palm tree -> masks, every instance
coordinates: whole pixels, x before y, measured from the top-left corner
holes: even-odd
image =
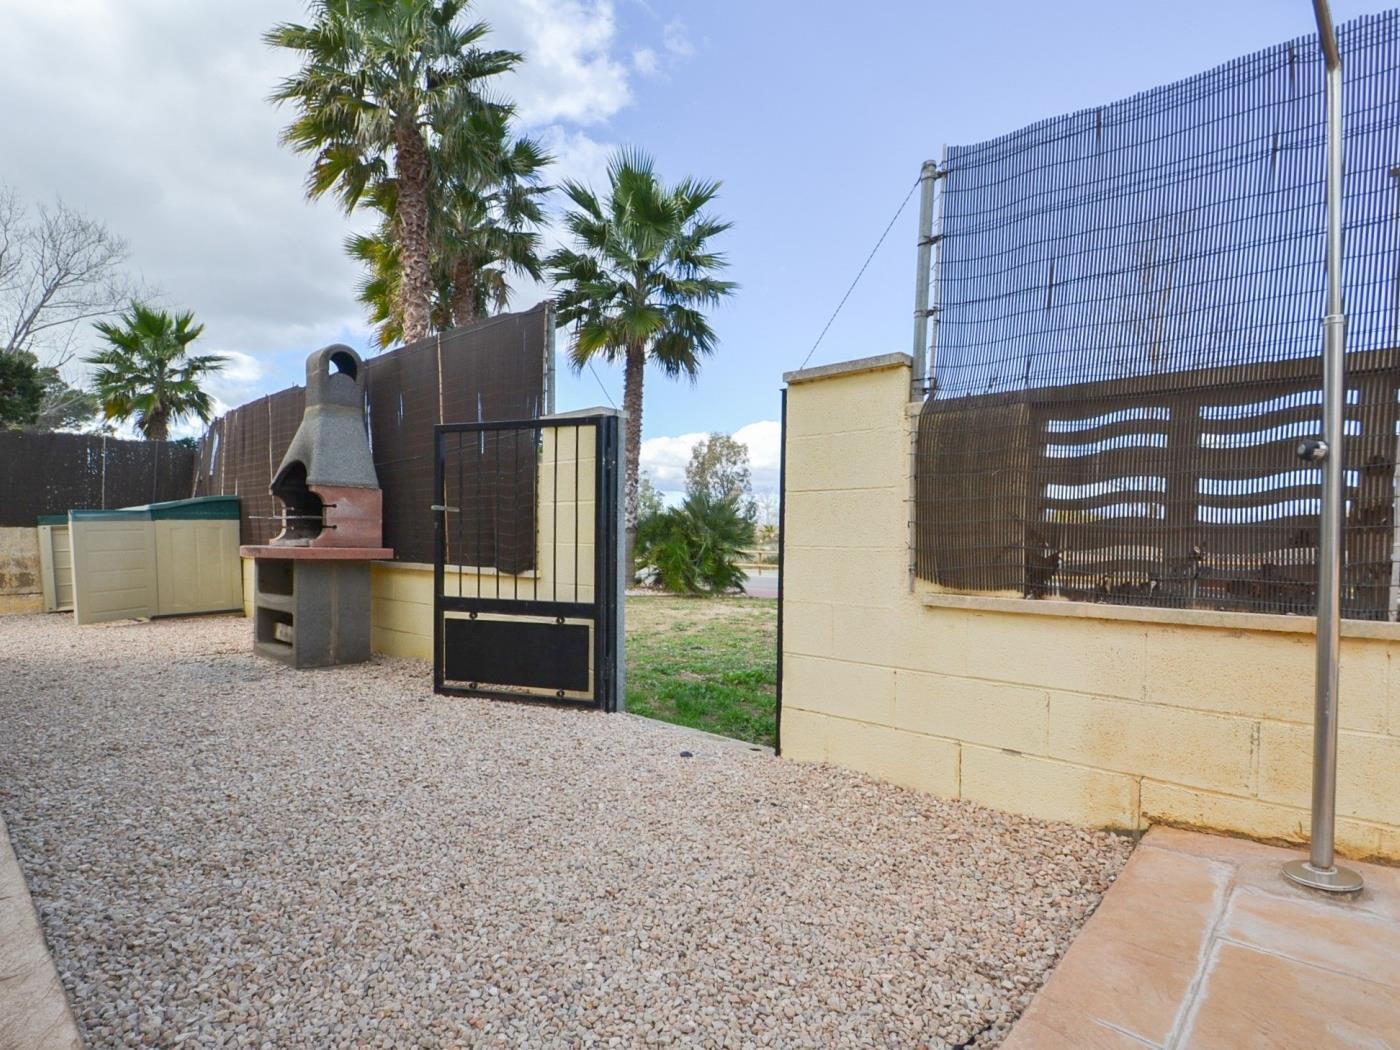
[[[284,80],[272,94],[273,102],[295,102],[301,113],[283,132],[283,142],[298,151],[315,155],[306,191],[313,199],[333,190],[347,211],[353,210],[375,184],[391,176],[397,184],[393,231],[401,261],[398,303],[406,339],[417,340],[429,334],[433,289],[429,216],[430,146],[435,136],[450,141],[473,113],[497,105],[482,97],[483,81],[512,69],[523,57],[517,52],[483,49],[477,45],[490,32],[487,23],[459,24],[466,0],[312,0],[312,24],[280,23],[264,36],[269,44],[298,52],[303,57],[300,71]]]
[[[405,341],[400,292],[402,271],[393,220],[386,216],[372,233],[351,235],[346,242],[346,252],[365,265],[365,273],[358,285],[357,298],[367,308],[370,322],[374,327],[373,342],[380,350],[388,349]],[[431,330],[443,331],[451,327],[451,289],[442,278],[440,266],[432,268],[433,290],[428,316]]]
[[[562,188],[576,207],[564,217],[575,246],[554,252],[547,260],[550,275],[560,289],[557,301],[557,322],[575,324],[571,363],[577,372],[596,356],[610,363],[621,360],[624,367],[624,407],[628,418],[625,448],[626,564],[631,577],[639,503],[638,484],[645,366],[649,360],[670,378],[697,379],[702,358],[714,352],[716,338],[701,308],[715,306],[738,286],[712,276],[727,265],[723,255],[710,248],[710,240],[733,225],[705,214],[704,209],[718,194],[720,183],[687,178],[670,188],[660,181],[649,156],[626,149],[614,155],[608,166],[609,193],[602,201],[584,185],[567,181]]]
[[[480,114],[468,127],[466,139],[471,148],[444,157],[439,223],[439,250],[451,284],[451,303],[454,324],[462,325],[482,315],[490,306],[503,310],[510,298],[507,271],[541,280],[538,228],[544,219],[541,197],[550,190],[540,182],[542,169],[553,160],[536,141],[525,137],[510,142],[507,113],[499,111]]]
[[[202,333],[203,325],[196,325],[191,311],[175,315],[134,302],[128,311],[119,316],[119,324],[100,322],[94,325],[109,347],[84,360],[96,368],[92,378],[106,418],[123,420],[135,417],[137,427],[147,440],[168,440],[169,424],[191,414],[208,423],[213,411],[213,401],[200,382],[222,370],[227,359],[219,356],[186,356],[190,344]]]
[[[540,171],[553,159],[532,139],[510,140],[508,107],[475,114],[463,131],[455,155],[433,147],[429,193],[433,298],[429,308],[429,323],[434,330],[444,330],[508,306],[511,290],[508,277],[512,272],[541,280],[538,227],[544,219],[541,197],[550,189],[540,183]],[[402,266],[392,218],[397,204],[397,183],[387,178],[375,185],[368,199],[387,217],[372,233],[352,235],[346,242],[347,253],[367,267],[357,296],[368,309],[377,345],[384,349],[402,340],[404,329],[397,292],[402,280]]]

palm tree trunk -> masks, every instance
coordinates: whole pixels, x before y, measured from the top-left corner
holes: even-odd
[[[164,441],[168,439],[168,421],[167,414],[162,411],[152,414],[144,420],[143,435],[148,441]]]
[[[414,125],[400,125],[396,132],[395,165],[399,184],[395,214],[402,269],[399,306],[402,317],[405,342],[412,342],[430,335],[430,317],[433,294],[430,261],[428,205],[427,200],[428,154],[420,132]]]
[[[625,427],[624,470],[625,578],[629,583],[635,579],[635,543],[639,509],[639,466],[643,410],[643,390],[645,354],[642,346],[632,346],[627,349],[625,363],[624,394]]]
[[[464,254],[459,256],[454,263],[452,276],[453,286],[452,310],[454,324],[460,326],[475,320],[477,316],[475,288],[474,287],[476,275],[475,268],[470,258]]]

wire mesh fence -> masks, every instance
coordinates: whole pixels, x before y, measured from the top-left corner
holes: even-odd
[[[1325,132],[1323,61],[1315,38],[1291,41],[1111,105],[1058,117],[984,143],[949,149],[941,190],[934,383],[919,420],[916,453],[916,572],[920,578],[954,589],[1130,603],[1295,613],[1313,611],[1321,471],[1295,457],[1298,441],[1321,434],[1321,317],[1324,312]],[[1345,275],[1347,314],[1345,615],[1393,619],[1400,589],[1395,552],[1400,316],[1400,11],[1339,26],[1345,78]]]

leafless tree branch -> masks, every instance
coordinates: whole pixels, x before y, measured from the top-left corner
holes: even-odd
[[[101,224],[60,201],[29,213],[12,190],[0,191],[0,330],[5,341],[0,352],[31,354],[45,366],[54,363],[47,359],[52,337],[84,321],[104,316],[121,307],[136,289],[122,269],[129,255],[127,244]]]
[[[53,205],[28,208],[14,190],[0,183],[0,354],[27,354],[39,367],[57,372],[73,362],[89,322],[111,315],[144,292],[124,269],[130,254],[127,243],[100,223],[58,199]],[[54,382],[40,418],[65,419],[83,397],[82,391]]]

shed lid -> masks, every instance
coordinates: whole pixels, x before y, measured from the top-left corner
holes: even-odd
[[[240,497],[219,495],[161,502],[109,510],[74,510],[69,512],[69,516],[92,520],[238,520],[240,516]],[[58,518],[57,523],[66,523],[68,517]],[[51,523],[41,520],[41,524]]]

